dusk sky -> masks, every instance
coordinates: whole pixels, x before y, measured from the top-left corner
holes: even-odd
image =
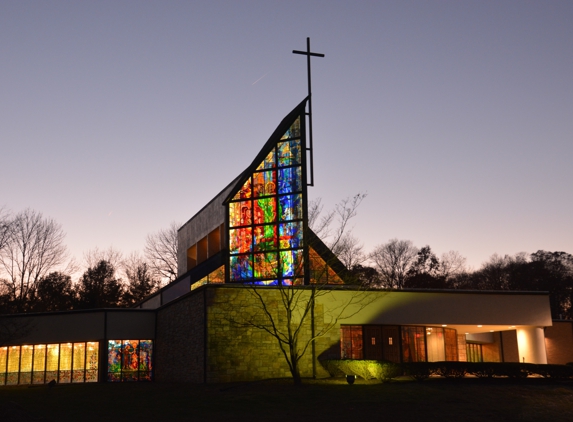
[[[418,248],[428,244],[438,254],[456,249],[475,270],[492,255],[542,250],[573,252],[573,1],[563,1],[117,1],[0,1],[0,205],[15,212],[31,207],[62,225],[70,252],[80,261],[87,250],[111,247],[126,254],[143,250],[145,236],[176,222],[184,223],[248,166],[283,117],[307,95],[306,58],[291,52],[306,49],[306,36],[311,38],[311,49],[326,56],[312,61],[315,158],[315,186],[309,189],[310,198],[321,197],[326,208],[361,191],[368,194],[354,222],[354,232],[368,251],[392,238],[412,240]]]

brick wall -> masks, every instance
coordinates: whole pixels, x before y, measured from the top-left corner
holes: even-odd
[[[546,327],[545,332],[545,339],[548,363],[553,364],[565,364],[573,361],[573,321],[553,321],[553,326]]]
[[[155,381],[162,381],[189,382],[200,383],[204,382],[204,338],[204,290],[199,290],[180,300],[176,300],[164,308],[158,310],[157,317],[157,334],[155,346]]]

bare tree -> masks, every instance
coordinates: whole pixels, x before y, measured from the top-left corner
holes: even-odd
[[[67,250],[63,242],[65,235],[60,225],[51,219],[45,218],[40,213],[27,208],[15,216],[12,225],[12,230],[4,248],[0,253],[0,265],[6,276],[5,284],[8,289],[10,298],[16,306],[17,311],[24,310],[26,300],[36,287],[39,280],[49,272],[63,267],[68,258]]]
[[[461,274],[467,271],[466,262],[466,258],[462,256],[459,252],[451,250],[441,255],[439,272],[441,276],[448,280]]]
[[[10,236],[12,227],[12,222],[11,217],[9,212],[3,208],[0,208],[0,252],[4,248]]]
[[[377,246],[369,257],[374,263],[377,270],[380,275],[382,287],[395,288],[400,289],[404,287],[404,283],[411,266],[415,261],[417,256],[418,250],[411,241],[394,239],[391,239],[388,243]]]
[[[323,206],[320,198],[310,202],[309,207],[309,226],[314,233],[319,237],[348,269],[363,262],[366,258],[363,250],[363,246],[356,237],[352,236],[351,229],[348,225],[351,219],[356,216],[358,207],[368,194],[364,193],[359,193],[351,197],[346,198],[336,204],[333,210],[327,212],[323,212]]]
[[[112,265],[115,268],[121,268],[124,264],[124,260],[122,252],[118,251],[111,246],[107,249],[103,250],[96,247],[84,253],[84,263],[87,268],[94,267],[101,261],[105,261]]]
[[[177,278],[177,260],[178,238],[178,230],[181,225],[173,221],[167,229],[163,229],[151,234],[146,237],[144,252],[148,263],[155,276],[159,278],[166,284]]]

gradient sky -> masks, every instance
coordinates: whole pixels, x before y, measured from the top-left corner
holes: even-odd
[[[129,1],[0,1],[0,204],[16,212],[31,207],[54,219],[64,227],[68,248],[79,260],[88,249],[113,247],[123,252],[142,251],[146,235],[177,221],[183,224],[248,165],[283,117],[306,96],[306,59],[291,52],[305,49],[308,35],[312,50],[327,56],[313,60],[313,97],[316,186],[308,190],[311,198],[322,197],[326,207],[358,192],[369,193],[354,222],[354,233],[369,251],[392,238],[410,239],[419,247],[429,244],[437,254],[457,249],[475,270],[492,255],[543,250],[573,252],[573,2],[567,1]]]

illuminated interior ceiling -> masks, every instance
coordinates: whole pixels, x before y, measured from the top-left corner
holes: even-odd
[[[462,325],[452,324],[438,325],[434,325],[420,324],[429,327],[437,327],[446,326],[447,328],[451,328],[456,329],[458,334],[468,334],[485,333],[501,331],[506,331],[515,330],[523,326],[518,325],[480,325]]]
[[[227,238],[229,255],[227,263],[227,282],[267,284],[298,284],[307,279],[306,261],[308,260],[307,242],[305,232],[307,228],[306,178],[305,99],[280,124],[251,165],[243,174],[225,202],[226,206],[228,234]]]

